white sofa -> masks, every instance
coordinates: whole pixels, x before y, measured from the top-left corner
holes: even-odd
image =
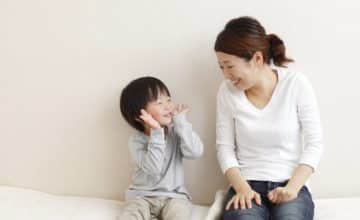
[[[117,220],[122,207],[122,202],[113,200],[84,197],[60,196],[45,193],[32,190],[6,186],[0,186],[0,220]],[[191,220],[195,220],[204,219],[208,212],[209,207],[195,205]]]
[[[32,190],[6,186],[0,186],[0,220],[116,220],[121,210],[122,202],[113,200],[109,200],[85,197],[59,196],[49,194]],[[358,213],[360,209],[360,198],[336,198],[334,199],[319,199],[315,200],[316,209],[315,210],[315,220],[360,220]],[[221,207],[224,196],[224,191],[219,190],[216,194],[213,204],[209,207],[196,205],[195,204],[193,214],[190,220],[218,220],[220,215]]]

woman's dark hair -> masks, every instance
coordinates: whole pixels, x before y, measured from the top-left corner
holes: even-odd
[[[164,83],[160,80],[156,78],[152,77],[141,77],[130,82],[122,91],[120,99],[120,108],[122,115],[127,122],[134,128],[139,131],[144,132],[145,129],[139,117],[141,114],[141,109],[145,109],[149,102],[157,100],[158,96],[163,93],[170,96],[170,92]]]
[[[262,53],[264,61],[269,65],[271,61],[277,66],[281,66],[285,67],[284,63],[293,62],[293,60],[286,57],[285,52],[285,46],[283,41],[279,37],[274,34],[266,34],[264,27],[255,19],[250,17],[245,16],[230,20],[226,25],[224,29],[218,35],[215,44],[214,48],[216,52],[222,52],[234,55],[245,59],[250,62],[255,52],[259,51]]]

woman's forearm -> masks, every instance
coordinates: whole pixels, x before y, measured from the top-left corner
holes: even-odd
[[[241,175],[241,173],[238,167],[231,167],[233,168],[229,168],[225,173],[226,176],[228,180],[237,193],[240,192],[242,192],[251,189],[250,185],[247,182]]]
[[[309,178],[313,172],[313,168],[308,165],[302,164],[300,164],[295,170],[293,175],[287,184],[287,187],[290,187],[298,192],[301,188],[306,182]]]

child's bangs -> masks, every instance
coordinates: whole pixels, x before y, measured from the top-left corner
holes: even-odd
[[[155,85],[150,85],[148,89],[148,95],[147,99],[150,101],[154,101],[157,100],[160,94],[165,94],[169,96],[170,96],[169,90],[167,88],[164,84],[153,84]]]

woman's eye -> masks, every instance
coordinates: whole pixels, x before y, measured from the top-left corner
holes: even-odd
[[[231,69],[235,66],[229,66],[226,68]]]
[[[219,66],[220,69],[224,69],[224,67],[223,66]]]

